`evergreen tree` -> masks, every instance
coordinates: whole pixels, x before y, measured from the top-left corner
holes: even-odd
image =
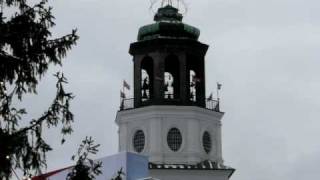
[[[51,65],[62,65],[62,60],[66,55],[67,51],[75,44],[78,38],[75,30],[64,36],[56,38],[52,37],[51,28],[55,25],[52,13],[52,8],[48,6],[47,0],[40,0],[32,4],[26,0],[0,0],[1,9],[0,14],[0,180],[8,180],[13,174],[13,170],[21,169],[26,175],[32,172],[41,173],[41,169],[46,166],[46,152],[53,150],[43,137],[42,130],[46,128],[61,126],[61,133],[64,135],[72,133],[71,123],[73,122],[73,115],[70,109],[70,102],[73,98],[72,93],[65,92],[64,85],[68,82],[62,73],[57,73],[56,94],[48,108],[41,117],[36,117],[32,119],[25,119],[26,111],[24,108],[17,108],[14,104],[23,101],[24,95],[29,94],[36,94],[37,86],[40,80],[46,73]],[[20,121],[27,121],[26,126],[22,126]]]
[[[95,179],[96,176],[101,174],[102,172],[101,173],[102,162],[100,161],[96,161],[96,162],[89,157],[90,155],[95,154],[98,152],[98,147],[101,145],[96,145],[91,137],[86,137],[82,142],[82,143],[79,148],[77,154],[72,157],[72,161],[73,160],[77,159],[76,165],[75,165],[67,176],[66,180],[91,180]]]

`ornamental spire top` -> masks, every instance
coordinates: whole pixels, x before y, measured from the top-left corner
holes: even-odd
[[[179,9],[181,5],[185,5],[184,4],[183,0],[161,0],[161,7],[170,6],[175,7]]]
[[[151,8],[154,13],[155,13],[157,8],[161,7],[159,8],[167,7],[167,6],[176,8],[181,12],[179,13],[185,14],[187,11],[187,7],[184,1],[185,0],[151,0],[151,5],[150,10]]]
[[[162,0],[161,6],[164,7],[166,5],[168,5],[173,6],[172,1],[173,0]],[[176,1],[179,2],[179,0]]]

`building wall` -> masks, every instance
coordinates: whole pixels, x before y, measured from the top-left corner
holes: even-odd
[[[117,112],[116,122],[119,127],[119,151],[121,152],[125,151],[134,152],[133,141],[134,133],[138,130],[143,130],[146,138],[146,142],[145,147],[141,154],[149,156],[149,161],[153,163],[168,164],[196,164],[205,160],[210,160],[219,163],[223,163],[221,145],[221,120],[223,113],[216,112],[199,107],[189,106],[150,106],[131,110]],[[183,140],[182,145],[179,151],[173,152],[169,147],[167,143],[167,133],[173,127],[177,128],[181,131]],[[210,133],[212,141],[212,151],[208,154],[204,151],[202,143],[202,135],[206,130]]]

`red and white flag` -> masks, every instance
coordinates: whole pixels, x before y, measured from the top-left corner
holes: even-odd
[[[221,90],[222,86],[223,85],[218,82],[217,83],[217,89],[220,90]]]
[[[129,90],[130,90],[130,86],[124,79],[123,83],[123,87]]]

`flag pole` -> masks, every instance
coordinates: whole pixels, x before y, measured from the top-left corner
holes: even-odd
[[[122,91],[120,88],[120,110],[123,110],[124,106],[124,101],[123,97],[124,91],[124,82],[123,84],[124,80],[122,83]]]
[[[217,111],[221,112],[220,111],[220,96],[219,92],[221,88],[221,85],[218,81],[217,84],[217,106],[216,107]]]
[[[123,83],[122,91],[125,95],[125,90],[124,92],[125,89],[124,84],[125,80],[123,80],[123,81],[122,85]],[[124,99],[124,98],[123,97],[123,99]]]
[[[122,103],[122,93],[121,95],[122,92],[120,88],[120,104],[119,102],[120,106],[120,110],[124,109],[123,108]]]
[[[218,103],[220,101],[219,88],[219,83],[217,81],[217,97]]]

